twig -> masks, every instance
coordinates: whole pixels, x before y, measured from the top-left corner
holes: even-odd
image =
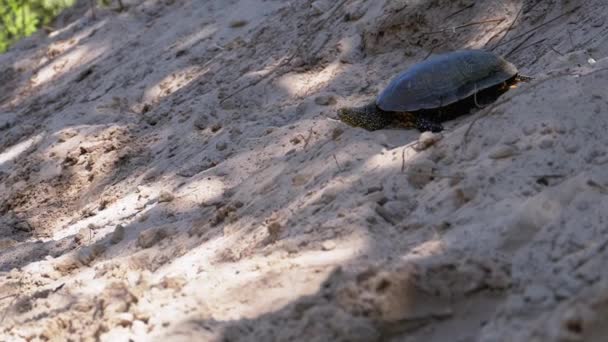
[[[536,45],[545,41],[546,39],[547,38],[543,38],[541,39],[529,44],[517,49],[516,50],[524,50],[532,46]],[[509,55],[515,51],[515,50],[514,50],[509,53],[510,54],[505,55],[505,57],[509,56]]]
[[[12,295],[8,295],[1,297],[0,296],[0,300],[2,300],[16,296],[18,294],[10,294]]]
[[[91,11],[91,18],[94,20],[96,20],[95,7],[95,0],[89,0]]]
[[[439,43],[431,47],[431,48],[427,54],[423,59],[424,60],[428,59],[433,53],[435,50],[437,48],[445,44],[445,42],[441,42],[443,43]]]
[[[312,137],[313,133],[313,128],[311,127],[309,131],[308,137],[304,138],[305,143],[303,147],[303,149],[307,149],[306,148],[308,145]]]
[[[407,147],[405,148],[403,148],[402,153],[402,158],[401,173],[404,173],[405,171],[405,151]]]
[[[524,4],[522,4],[514,19],[510,24],[506,30],[505,33],[494,46],[489,50],[493,51],[502,41],[509,33],[512,28],[514,24],[519,18],[523,10],[524,6]]]
[[[335,154],[332,155],[335,162],[337,166],[339,171],[341,172],[343,171],[340,164],[339,163]]]
[[[573,41],[572,34],[570,30],[567,30],[569,38],[569,39],[571,46],[571,50],[574,50],[575,46]]]
[[[550,48],[550,49],[556,53],[561,56],[564,56],[564,54],[563,54],[557,50],[552,46],[548,44],[546,46]]]
[[[433,31],[424,33],[421,34],[423,35],[427,35],[441,33],[448,31],[455,31],[455,30],[470,26],[483,24],[495,22],[501,22],[505,20],[504,16],[501,18],[491,19],[480,21],[472,22],[465,24],[453,27],[445,28],[437,31]]]
[[[507,57],[517,50],[533,36],[534,36],[536,32],[532,32],[523,40],[519,43],[507,53],[503,56],[506,58]]]
[[[475,3],[473,2],[465,7],[447,16],[443,19],[444,21],[458,14],[459,14],[464,11],[473,7],[474,7]]]
[[[501,46],[509,43],[524,36],[528,35],[528,34],[537,30],[542,27],[547,25],[559,19],[576,11],[582,7],[582,5],[579,5],[568,11],[557,16],[556,17],[536,26],[510,39],[499,44],[495,45],[493,49],[499,46]]]
[[[12,300],[4,311],[4,312],[1,318],[0,319],[0,323],[1,325],[4,321],[7,315],[9,310],[15,302],[17,300],[18,296],[14,296],[13,300]]]

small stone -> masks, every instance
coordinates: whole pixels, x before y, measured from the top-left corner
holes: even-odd
[[[271,222],[267,225],[267,229],[268,235],[271,241],[276,241],[278,240],[282,230],[282,226],[279,222],[275,221],[272,222]]]
[[[167,236],[166,230],[162,228],[157,228],[155,229],[148,229],[141,232],[138,237],[137,245],[142,248],[147,248],[151,247]]]
[[[335,242],[331,240],[327,240],[322,243],[322,250],[326,251],[330,251],[336,248],[336,244]]]
[[[225,142],[218,142],[216,145],[216,149],[219,151],[223,151],[227,148],[228,144]]]
[[[175,197],[172,193],[165,191],[164,191],[160,193],[158,200],[159,203],[168,202],[174,201]]]
[[[334,96],[330,95],[319,95],[314,100],[317,105],[326,106],[333,105],[337,102]]]
[[[359,5],[352,8],[347,9],[344,18],[345,21],[356,21],[363,17],[366,13],[366,10],[364,6]]]
[[[120,225],[117,225],[110,238],[111,245],[112,244],[116,244],[123,240],[125,234],[125,230],[124,226],[119,224]]]
[[[488,157],[491,159],[501,159],[510,157],[516,155],[518,151],[517,150],[514,146],[505,145],[501,145],[501,146],[496,147],[493,151],[489,153]]]
[[[425,150],[432,146],[442,139],[443,138],[442,134],[438,133],[433,133],[428,131],[420,134],[418,141],[415,147],[416,150],[420,151]]]
[[[30,232],[33,230],[30,224],[26,221],[20,221],[14,224],[14,229],[24,232]]]
[[[548,149],[554,146],[554,139],[551,137],[545,137],[540,141],[539,146],[542,149]]]
[[[307,183],[311,176],[303,174],[300,174],[295,176],[292,179],[292,184],[295,186],[301,186]]]
[[[296,68],[304,66],[306,63],[303,58],[299,57],[296,57],[292,59],[291,63],[290,63],[292,67],[296,67]]]
[[[467,203],[474,199],[477,193],[476,187],[470,186],[464,186],[455,189],[453,195],[454,206],[457,208],[460,208]]]
[[[249,23],[247,22],[249,21],[240,19],[238,20],[234,20],[229,23],[229,27],[234,28],[240,28],[245,26]]]

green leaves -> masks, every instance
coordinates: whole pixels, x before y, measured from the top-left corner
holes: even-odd
[[[72,5],[75,0],[0,0],[0,52],[4,52],[11,44],[22,38],[30,35],[35,32],[42,26],[48,23],[64,9]]]

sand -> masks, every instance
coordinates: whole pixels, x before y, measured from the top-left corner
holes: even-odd
[[[59,17],[48,34],[41,32],[14,45],[0,60],[0,340],[207,341],[603,341],[608,320],[608,170],[608,57],[608,7],[602,0],[578,1],[416,1],[412,0],[292,1],[264,0],[200,1],[124,1],[127,9],[97,8],[94,19],[85,0]],[[485,48],[504,56],[533,80],[507,92],[493,104],[443,124],[446,129],[438,135],[396,128],[371,132],[337,121],[337,108],[367,103],[399,72],[430,55],[464,48]]]

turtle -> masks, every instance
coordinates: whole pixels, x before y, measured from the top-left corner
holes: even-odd
[[[379,94],[375,100],[365,106],[352,108],[339,108],[338,117],[345,123],[370,130],[377,130],[392,125],[410,128],[414,127],[422,132],[427,131],[438,132],[443,130],[442,122],[458,116],[479,103],[480,99],[493,101],[517,82],[531,80],[529,76],[522,76],[514,65],[496,54],[483,50],[459,50],[436,55],[398,74]]]

